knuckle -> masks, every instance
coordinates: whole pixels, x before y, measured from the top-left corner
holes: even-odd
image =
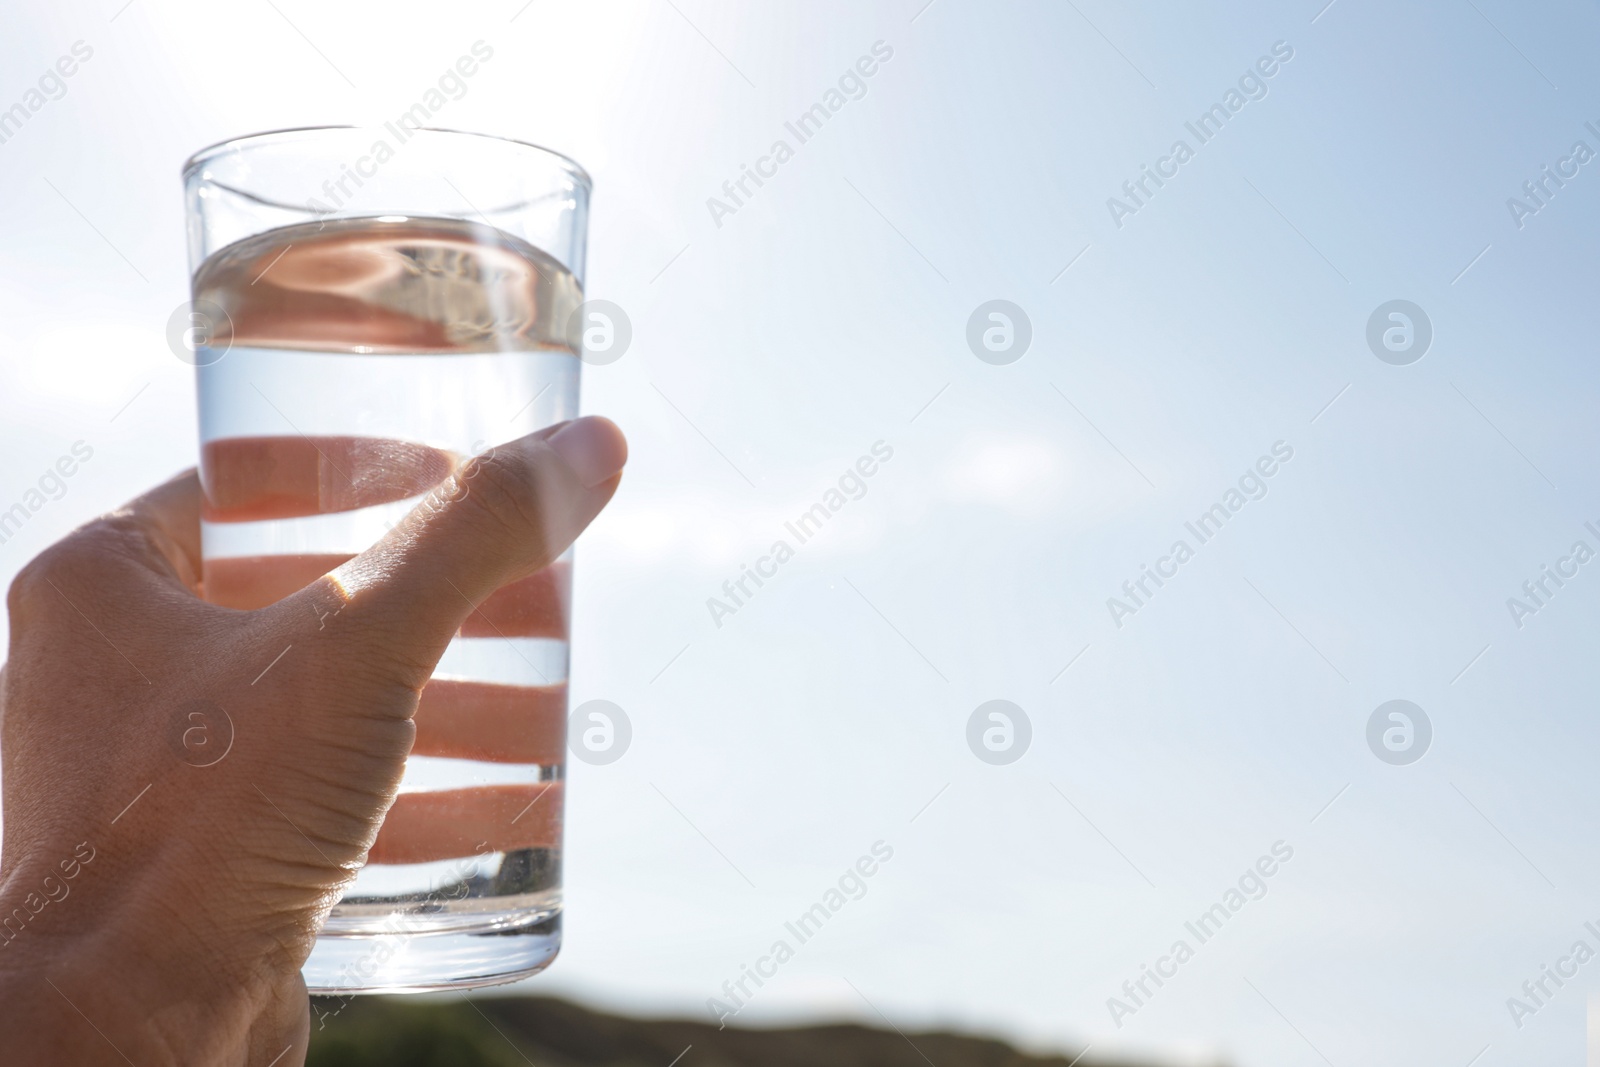
[[[539,458],[518,451],[501,449],[470,458],[457,474],[458,489],[454,498],[455,506],[472,519],[489,525],[497,535],[507,538],[510,544],[520,546],[537,545],[541,551],[546,540],[543,516],[544,487],[547,482]]]
[[[392,697],[404,699],[406,693],[413,701],[430,678],[437,664],[438,656],[414,651],[409,647],[390,640],[378,639],[375,634],[361,634],[354,642],[359,652],[348,660],[358,664],[356,679],[372,692],[387,692]],[[349,670],[348,662],[339,669]]]
[[[8,609],[13,614],[37,608],[54,599],[62,581],[75,572],[84,556],[83,531],[79,531],[41,551],[18,572],[8,590]]]
[[[38,589],[42,584],[43,568],[47,565],[44,561],[49,549],[23,566],[10,582],[7,593],[7,611],[14,620],[20,617],[37,598]]]
[[[7,609],[14,616],[59,600],[64,589],[94,582],[103,576],[107,568],[152,550],[149,532],[130,516],[113,514],[93,520],[42,551],[19,570],[7,590]]]

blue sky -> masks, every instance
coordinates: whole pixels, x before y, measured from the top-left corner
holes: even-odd
[[[188,294],[178,165],[197,147],[256,129],[391,119],[479,39],[495,52],[437,123],[527,139],[573,156],[595,176],[587,290],[628,310],[633,347],[614,365],[585,368],[584,406],[625,426],[634,455],[621,493],[578,547],[574,700],[612,699],[631,716],[633,747],[615,764],[572,768],[567,948],[552,970],[527,985],[629,1009],[695,1013],[880,839],[895,857],[752,1001],[741,1022],[840,1016],[978,1028],[1029,1042],[1253,1064],[1574,1063],[1600,964],[1590,964],[1517,1028],[1505,1002],[1567,950],[1596,911],[1594,661],[1600,565],[1588,564],[1518,629],[1505,603],[1600,521],[1591,273],[1600,212],[1600,160],[1587,164],[1519,228],[1505,202],[1599,125],[1593,5],[1469,2],[1158,5],[911,3],[732,6],[701,3],[393,5],[381,21],[296,0],[230,7],[114,0],[80,9],[13,13],[0,46],[0,109],[82,40],[94,53],[0,150],[1,509],[81,439],[95,454],[0,552],[0,578],[75,524],[194,461],[193,373],[166,348],[165,323]],[[716,627],[705,604],[880,440],[895,456],[743,609]],[[1105,604],[1280,440],[1294,456],[1136,615],[1115,626]],[[1279,840],[1295,851],[1254,900],[1118,1028],[1106,1004]],[[1252,99],[1120,228],[1106,206],[1279,41],[1294,51]],[[881,40],[893,56],[730,217],[706,207]],[[1424,708],[1434,737],[1421,761],[1393,767],[1367,749],[1368,716],[1396,697]],[[966,748],[967,718],[992,698],[1024,708],[1033,740],[1020,761],[992,767]],[[1395,367],[1366,347],[1368,316],[1395,298],[1423,307],[1434,337],[1420,361]],[[1017,362],[992,366],[967,349],[967,318],[992,298],[1024,308],[1033,342]]]

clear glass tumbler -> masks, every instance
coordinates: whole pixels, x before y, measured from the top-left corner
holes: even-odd
[[[291,130],[233,140],[199,152],[184,168],[200,422],[205,597],[244,610],[276,602],[368,547],[469,455],[577,415],[584,251],[590,180],[572,160],[534,146],[483,135],[393,126]],[[559,945],[571,551],[545,571],[495,592],[457,634],[423,692],[401,790],[363,869],[332,911],[303,973],[312,992],[330,994],[470,987],[514,980],[548,966]]]

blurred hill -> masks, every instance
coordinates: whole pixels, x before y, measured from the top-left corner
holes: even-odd
[[[398,997],[314,998],[309,1067],[528,1067],[715,1067],[987,1067],[1072,1067],[1072,1058],[1029,1056],[998,1040],[941,1032],[901,1032],[847,1024],[775,1029],[718,1028],[698,1021],[640,1019],[600,1013],[557,998],[488,997],[441,1000]],[[1112,1061],[1083,1058],[1077,1067],[1111,1067]]]

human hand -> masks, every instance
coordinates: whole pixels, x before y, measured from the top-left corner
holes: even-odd
[[[491,592],[548,566],[611,499],[627,456],[621,432],[605,419],[587,418],[552,427],[468,461],[378,544],[286,599],[252,612],[221,607],[200,600],[199,486],[192,471],[76,531],[28,564],[10,588],[10,658],[0,675],[0,764],[3,768],[4,836],[0,865],[0,1016],[0,1061],[22,1063],[244,1064],[283,1067],[302,1062],[309,1034],[309,1002],[299,973],[323,919],[373,847],[413,743],[419,695],[452,635]],[[204,768],[185,762],[171,740],[190,726],[194,709],[224,709],[234,732],[226,760]]]

